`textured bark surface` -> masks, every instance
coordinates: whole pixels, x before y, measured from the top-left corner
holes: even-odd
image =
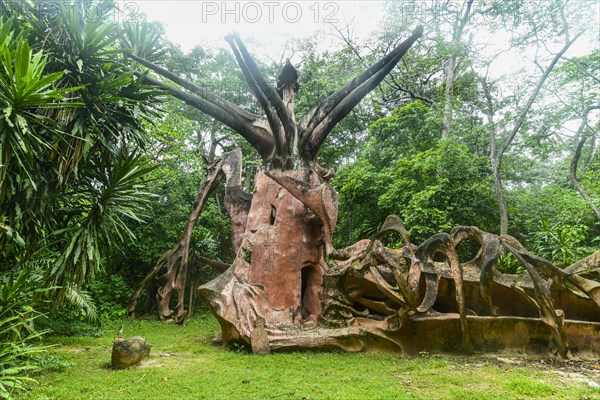
[[[261,170],[256,176],[256,187],[239,250],[230,270],[200,288],[200,292],[218,318],[223,328],[225,341],[242,339],[248,342],[258,317],[264,318],[267,326],[284,325],[302,326],[310,321],[314,324],[321,312],[322,286],[323,275],[326,270],[322,222],[309,208]],[[284,176],[321,187],[321,179],[314,169],[308,166],[294,171],[285,171]]]

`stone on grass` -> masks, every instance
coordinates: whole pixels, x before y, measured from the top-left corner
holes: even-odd
[[[145,338],[138,336],[134,336],[126,339],[119,337],[114,341],[112,350],[111,365],[113,369],[124,369],[140,363],[142,359],[149,355],[151,349],[151,345],[147,344]]]

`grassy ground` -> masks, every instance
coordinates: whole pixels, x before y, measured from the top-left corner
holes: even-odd
[[[257,356],[213,346],[210,339],[220,330],[213,318],[205,314],[191,319],[184,327],[149,321],[125,321],[124,336],[143,335],[153,347],[150,356],[138,367],[117,371],[109,368],[112,343],[119,321],[105,327],[106,333],[100,337],[57,337],[49,341],[57,345],[51,352],[50,360],[59,364],[69,363],[63,372],[47,372],[37,376],[39,384],[17,398],[32,399],[112,399],[336,399],[522,399],[537,398],[600,399],[600,390],[589,387],[588,381],[600,382],[600,363],[561,363],[545,360],[519,360],[495,357],[466,358],[423,354],[412,359],[390,354],[298,353]]]

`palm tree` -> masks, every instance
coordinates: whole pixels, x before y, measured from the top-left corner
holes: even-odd
[[[58,2],[40,14],[30,2],[3,4],[0,11],[0,108],[4,111],[0,123],[0,253],[4,255],[0,270],[14,269],[16,265],[43,259],[51,266],[46,269],[47,284],[59,285],[58,299],[77,292],[91,279],[102,265],[103,254],[118,241],[132,235],[127,225],[131,221],[139,221],[141,210],[151,196],[144,189],[142,178],[151,169],[143,159],[142,150],[147,139],[143,125],[155,112],[153,104],[158,92],[133,74],[126,64],[118,61],[123,30],[110,16],[112,1],[82,1],[74,2]]]

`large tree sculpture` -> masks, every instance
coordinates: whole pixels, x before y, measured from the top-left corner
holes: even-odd
[[[137,299],[144,285],[157,274],[166,268],[158,294],[160,318],[182,322],[186,314],[183,301],[188,259],[188,250],[192,229],[220,171],[227,169],[227,207],[234,226],[234,244],[238,255],[233,265],[248,264],[243,281],[254,287],[261,287],[265,297],[265,307],[281,311],[275,319],[265,315],[266,322],[299,323],[304,320],[315,321],[320,314],[323,273],[325,269],[324,246],[331,252],[331,238],[337,215],[336,195],[326,182],[331,173],[322,170],[315,160],[318,150],[335,125],[349,113],[364,97],[378,85],[422,34],[422,28],[418,27],[409,38],[384,57],[346,84],[298,122],[295,115],[294,96],[298,89],[297,72],[288,60],[277,80],[277,88],[271,87],[259,70],[254,60],[237,34],[226,37],[250,88],[264,111],[265,117],[252,114],[156,65],[133,54],[128,55],[134,60],[187,89],[191,93],[175,88],[150,77],[146,77],[147,81],[213,117],[239,133],[257,150],[263,160],[263,165],[256,177],[256,191],[252,196],[243,192],[239,178],[241,171],[241,153],[230,154],[212,166],[198,197],[182,238],[175,248],[166,252],[133,295],[129,308],[131,314],[135,311]],[[281,187],[280,182],[289,180],[308,197],[304,203]],[[172,294],[178,296],[174,311],[169,307]],[[251,326],[256,318],[249,315],[243,320]]]
[[[222,272],[216,279],[200,287],[199,291],[220,323],[225,343],[240,341],[250,344],[254,337],[274,348],[340,348],[354,352],[368,348],[400,351],[461,349],[466,352],[491,346],[528,347],[523,341],[548,343],[560,356],[567,356],[570,342],[593,354],[600,354],[600,345],[589,345],[589,337],[598,338],[600,328],[600,285],[589,278],[599,271],[600,252],[565,270],[559,270],[550,263],[525,251],[513,238],[493,235],[471,227],[458,228],[449,234],[438,234],[418,246],[411,244],[406,230],[398,217],[390,216],[376,237],[343,250],[333,250],[332,237],[337,218],[337,196],[328,182],[333,172],[322,169],[315,160],[318,150],[335,125],[381,82],[422,34],[419,26],[408,39],[352,80],[297,122],[294,105],[298,74],[288,60],[279,76],[276,89],[269,85],[237,34],[227,38],[247,82],[264,111],[265,117],[252,114],[148,61],[130,53],[131,58],[188,90],[180,90],[150,77],[146,80],[225,124],[243,136],[260,154],[264,163],[256,174],[254,194],[244,192],[241,185],[241,151],[230,152],[211,164],[179,244],[163,255],[132,296],[129,311],[134,314],[137,300],[145,284],[160,273],[161,285],[157,293],[160,319],[182,322],[186,315],[183,301],[188,260],[188,249],[193,227],[219,176],[224,175],[226,180],[225,206],[232,220],[234,245],[237,255],[231,266],[204,259]],[[495,270],[498,256],[511,252],[527,269],[526,279],[503,276]],[[477,256],[466,263],[459,263],[455,246],[467,239],[475,240],[481,247]],[[399,232],[406,244],[401,251],[386,249],[378,239],[390,232]],[[422,334],[432,329],[443,330],[445,334],[432,338]],[[518,335],[506,335],[505,328],[521,324]],[[565,322],[565,316],[588,322],[579,325]],[[177,300],[171,309],[173,293]],[[557,303],[564,311],[555,310]]]

